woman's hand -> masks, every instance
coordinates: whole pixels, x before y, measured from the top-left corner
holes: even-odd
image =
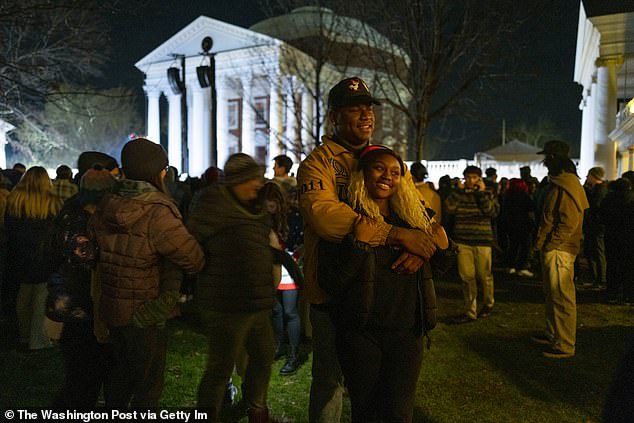
[[[377,231],[377,222],[374,220],[362,215],[358,215],[355,221],[354,231],[355,239],[358,241],[367,243],[373,238]]]

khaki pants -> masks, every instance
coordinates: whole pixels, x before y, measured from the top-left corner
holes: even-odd
[[[570,253],[559,250],[551,250],[541,254],[542,261],[545,299],[546,335],[552,342],[553,347],[567,353],[575,353],[576,331],[576,295],[574,283],[574,264],[576,256]]]
[[[465,307],[465,314],[474,320],[477,316],[477,287],[479,284],[482,288],[482,299],[484,306],[493,307],[494,303],[494,284],[492,272],[492,251],[490,246],[477,246],[462,244],[458,243],[458,249],[457,262],[459,275],[463,285],[463,291]]]

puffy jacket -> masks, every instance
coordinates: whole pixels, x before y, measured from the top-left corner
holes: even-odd
[[[204,247],[206,258],[206,266],[198,276],[196,300],[199,308],[225,312],[249,312],[272,309],[274,304],[275,287],[273,281],[273,255],[268,237],[271,231],[270,217],[267,211],[261,207],[250,210],[243,206],[226,186],[212,186],[202,191],[188,218],[188,227]]]
[[[147,301],[156,299],[163,290],[179,289],[178,283],[169,285],[165,280],[161,280],[161,269],[163,260],[167,260],[189,274],[200,271],[204,265],[204,255],[199,245],[183,224],[180,212],[173,201],[150,184],[142,181],[122,180],[119,186],[118,195],[108,194],[103,198],[91,220],[91,225],[96,235],[100,251],[98,270],[102,284],[101,305],[101,316],[105,323],[112,326],[124,326],[128,325],[135,310]]]

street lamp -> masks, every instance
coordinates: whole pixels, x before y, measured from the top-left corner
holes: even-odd
[[[215,77],[215,54],[209,52],[213,45],[213,39],[207,35],[202,41],[203,55],[209,58],[209,66],[200,66],[196,69],[199,82],[201,88],[209,87],[211,100],[210,111],[210,119],[211,151],[213,158],[213,164],[218,167],[217,134],[217,103]]]

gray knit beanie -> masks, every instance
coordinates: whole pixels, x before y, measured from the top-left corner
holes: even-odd
[[[258,164],[252,157],[244,153],[237,153],[230,156],[226,162],[224,168],[224,183],[227,185],[232,186],[255,179],[263,177],[265,169],[263,165]]]
[[[168,163],[167,154],[161,145],[143,138],[139,138],[127,142],[123,148],[121,154],[121,159],[123,168],[126,178],[134,180],[149,181],[167,167]]]

